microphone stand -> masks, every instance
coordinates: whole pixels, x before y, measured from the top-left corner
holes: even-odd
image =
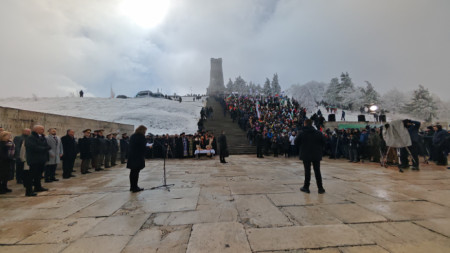
[[[150,190],[158,189],[163,188],[170,192],[170,187],[174,186],[174,184],[167,184],[166,175],[166,169],[165,165],[166,163],[166,159],[168,156],[169,151],[170,149],[170,145],[167,145],[166,151],[166,155],[164,156],[163,171],[163,185],[158,186],[150,188]]]

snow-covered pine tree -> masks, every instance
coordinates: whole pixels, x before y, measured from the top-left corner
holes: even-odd
[[[228,93],[232,93],[234,90],[234,85],[232,80],[230,79],[232,78],[230,78],[226,86],[226,89]]]
[[[421,85],[420,84],[418,90],[414,90],[413,96],[410,101],[403,107],[403,111],[419,118],[428,122],[430,122],[436,117],[437,107],[436,103],[428,90]]]
[[[259,94],[263,93],[263,89],[260,84],[257,84],[256,87],[256,92],[255,93]]]
[[[355,92],[355,88],[353,83],[347,72],[341,74],[341,81],[338,86],[339,91],[336,99],[339,105],[340,103],[341,107],[347,107],[349,102],[348,100],[349,95],[353,94]]]
[[[281,87],[278,80],[278,76],[276,72],[273,77],[273,79],[271,85],[272,93],[273,95],[280,94],[281,94]]]
[[[338,78],[334,78],[332,79],[331,79],[330,83],[327,88],[324,95],[324,100],[329,104],[333,105],[337,105],[338,101],[337,102],[337,98],[339,91],[339,80]]]
[[[367,85],[365,89],[363,88],[362,90],[364,98],[363,99],[364,103],[370,104],[371,103],[378,104],[380,101],[380,97],[379,93],[375,90],[373,86],[369,81],[365,81]]]
[[[251,81],[250,81],[248,85],[248,91],[249,95],[255,95],[257,90],[257,88],[255,84]]]
[[[263,91],[264,95],[268,96],[273,94],[270,92],[272,91],[270,82],[269,78],[266,78],[266,80],[264,84]]]
[[[299,102],[301,106],[306,108],[310,111],[315,111],[320,102],[324,99],[323,98],[327,84],[314,81],[311,81],[303,85],[293,85],[287,90],[287,94],[288,94],[294,98]]]
[[[390,90],[384,94],[381,100],[382,105],[381,108],[393,113],[397,113],[401,111],[407,102],[407,96],[403,93],[394,88],[395,89]]]
[[[349,110],[354,110],[365,104],[363,100],[364,95],[363,94],[362,88],[358,87],[359,88],[350,87],[349,87],[342,89],[339,93],[340,100],[340,104],[341,108]]]
[[[233,91],[238,92],[239,95],[243,95],[245,93],[246,87],[246,81],[240,76],[239,76],[235,79],[234,86],[235,90]]]

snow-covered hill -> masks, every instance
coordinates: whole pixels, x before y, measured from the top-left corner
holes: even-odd
[[[197,129],[197,123],[200,116],[200,111],[203,105],[202,101],[195,101],[194,103],[192,98],[184,97],[182,103],[170,100],[158,98],[130,98],[126,99],[65,97],[63,98],[16,98],[0,99],[0,106],[54,114],[86,118],[134,125],[136,127],[142,124],[148,128],[148,132],[155,134],[178,134],[182,132],[191,133],[195,133]]]

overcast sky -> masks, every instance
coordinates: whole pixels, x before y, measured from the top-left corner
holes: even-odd
[[[281,86],[285,90],[293,84],[302,84],[312,80],[328,82],[342,72],[348,72],[356,84],[362,86],[368,79],[381,94],[395,87],[399,90],[411,90],[423,85],[446,100],[450,100],[450,84],[447,75],[450,69],[450,0],[279,0],[170,0],[168,7],[160,6],[163,1],[121,0],[1,0],[0,17],[0,96],[64,96],[82,89],[90,95],[109,97],[111,84],[115,93],[133,96],[140,90],[161,88],[164,93],[205,93],[209,82],[210,58],[222,58],[225,82],[240,75],[247,81],[263,84],[266,77],[272,78],[274,72],[278,73]],[[161,18],[154,21],[151,17],[158,17],[162,13]]]

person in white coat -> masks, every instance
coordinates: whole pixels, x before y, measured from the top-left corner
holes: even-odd
[[[46,162],[45,175],[45,182],[49,183],[55,181],[59,181],[59,180],[55,178],[55,172],[58,165],[63,154],[63,147],[60,138],[56,135],[57,133],[56,128],[52,128],[48,130],[49,134],[46,138],[47,142],[51,149],[49,151],[49,159],[47,163]]]

